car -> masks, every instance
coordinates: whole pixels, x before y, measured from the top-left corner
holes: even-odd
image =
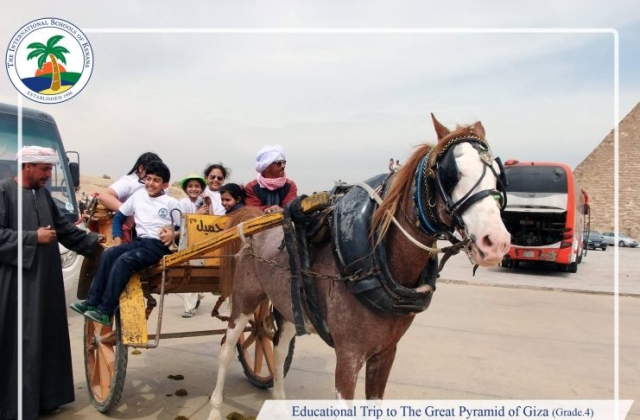
[[[621,247],[634,247],[634,248],[638,246],[638,241],[622,233],[608,232],[603,232],[602,234],[606,241],[608,245],[617,245]]]
[[[584,240],[585,244],[585,248],[590,249],[595,249],[599,248],[606,251],[608,245],[601,233],[591,230],[585,235]]]

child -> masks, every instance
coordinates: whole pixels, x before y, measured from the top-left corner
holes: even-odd
[[[203,174],[208,181],[208,186],[205,190],[203,197],[207,202],[209,214],[214,215],[224,215],[225,211],[220,202],[220,194],[219,190],[227,178],[230,174],[230,169],[224,167],[221,163],[211,164],[206,167]]]
[[[234,211],[245,206],[244,202],[245,194],[244,188],[237,184],[233,183],[229,183],[224,185],[220,188],[220,192],[222,205],[225,209],[225,214],[229,214]]]
[[[144,189],[133,194],[119,209],[113,221],[113,235],[115,246],[107,249],[102,254],[97,272],[86,300],[74,302],[70,306],[73,310],[96,322],[110,326],[112,316],[118,305],[120,295],[134,272],[148,267],[156,263],[165,255],[171,252],[169,248],[176,238],[172,224],[173,211],[180,208],[178,201],[163,192],[169,187],[170,172],[166,165],[160,161],[152,161],[145,167]],[[132,242],[122,243],[122,224],[127,216],[134,216],[137,236]]]
[[[207,184],[204,178],[198,174],[193,172],[186,175],[180,182],[181,187],[187,196],[179,201],[180,207],[183,214],[208,214],[208,208],[205,204],[201,196]],[[184,305],[184,311],[181,316],[184,318],[189,318],[194,316],[197,309],[199,308],[201,299],[205,296],[195,293],[179,293],[178,295],[183,299]]]
[[[188,195],[179,201],[181,210],[183,214],[191,214],[195,213],[200,214],[208,214],[207,208],[203,206],[203,201],[201,196],[207,184],[204,178],[200,175],[194,172],[193,172],[186,175],[180,182],[181,188]]]

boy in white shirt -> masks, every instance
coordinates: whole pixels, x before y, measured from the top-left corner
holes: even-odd
[[[137,191],[121,206],[113,220],[113,236],[116,246],[106,249],[102,254],[97,272],[86,300],[72,303],[70,307],[75,311],[94,321],[107,325],[111,324],[111,317],[118,306],[119,298],[133,273],[156,263],[164,256],[171,252],[169,248],[176,238],[172,216],[179,224],[179,213],[171,214],[174,210],[179,209],[179,202],[163,192],[169,187],[170,172],[166,165],[160,161],[152,161],[146,168],[146,174],[144,178],[144,190]],[[127,216],[134,216],[137,236],[132,242],[122,243],[122,225]]]

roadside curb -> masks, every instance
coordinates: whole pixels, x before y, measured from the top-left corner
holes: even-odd
[[[482,281],[447,279],[440,278],[436,281],[439,283],[458,284],[476,286],[493,287],[497,287],[517,289],[537,290],[542,291],[552,291],[570,293],[575,293],[590,294],[615,296],[614,292],[578,289],[562,287],[540,286],[494,283]],[[618,296],[625,297],[640,298],[640,294],[636,293],[618,293]]]

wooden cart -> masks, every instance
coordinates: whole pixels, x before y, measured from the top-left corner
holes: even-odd
[[[220,294],[220,270],[221,262],[220,247],[228,242],[239,238],[237,228],[223,229],[227,216],[182,215],[182,234],[179,250],[164,257],[162,261],[146,270],[133,275],[121,296],[118,310],[114,314],[111,325],[105,325],[85,319],[84,335],[85,371],[90,398],[96,410],[106,413],[118,404],[124,385],[128,356],[128,348],[156,348],[162,338],[178,338],[220,334],[226,334],[226,329],[169,333],[161,333],[162,325],[164,296],[168,293],[188,293],[192,292]],[[272,387],[274,373],[273,338],[277,328],[270,302],[266,299],[258,307],[237,344],[238,356],[248,380],[254,385],[263,388]],[[108,237],[105,247],[112,245],[110,214],[95,201],[89,208],[89,228]],[[100,255],[85,259],[82,267],[78,287],[78,299],[85,299],[100,261]],[[271,213],[243,223],[243,235],[248,236],[280,224],[283,218],[281,213]],[[328,193],[315,194],[303,200],[303,210],[310,211],[326,206],[329,201]],[[153,334],[147,331],[147,321],[156,304],[152,294],[159,294],[157,322]],[[289,368],[295,348],[293,339],[285,363],[285,376]],[[222,321],[227,321],[226,317],[216,314],[223,300],[220,296],[212,314]],[[149,302],[145,306],[145,296]]]

